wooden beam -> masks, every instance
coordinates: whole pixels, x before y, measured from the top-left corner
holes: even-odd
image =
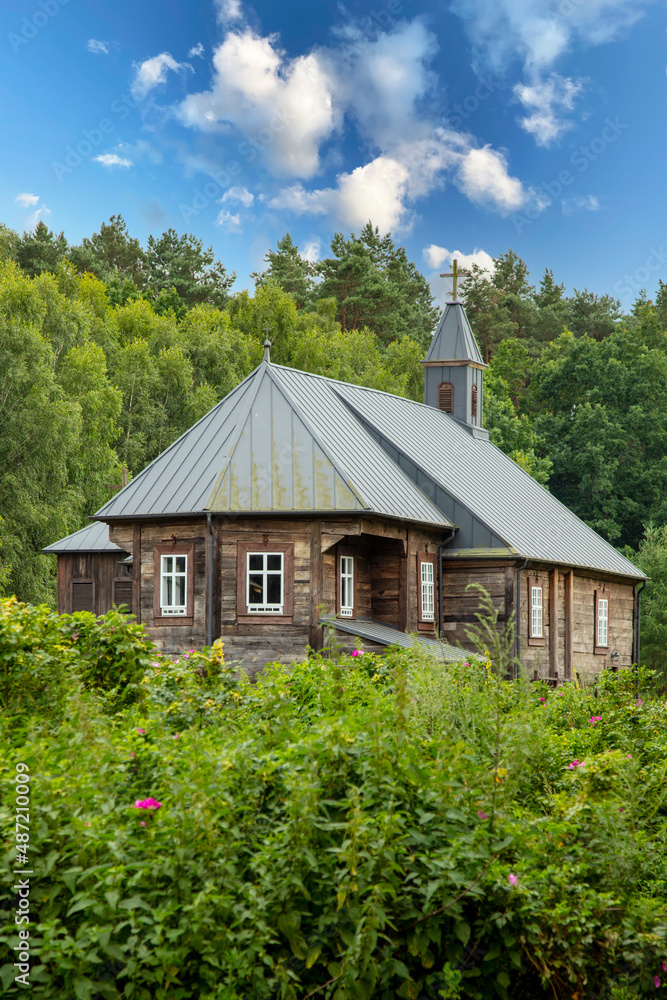
[[[339,541],[343,540],[346,536],[342,534],[329,534],[322,536],[321,547],[321,552],[323,553],[338,544]]]
[[[133,564],[132,568],[133,584],[133,606],[132,610],[137,623],[141,623],[141,524],[135,524],[133,527]]]
[[[319,520],[311,522],[310,571],[310,613],[309,644],[312,649],[319,651],[322,647],[322,628],[318,625],[319,615],[318,607],[323,603],[323,571],[322,548],[322,535],[321,522]]]
[[[564,641],[564,678],[571,679],[573,675],[573,647],[574,625],[574,572],[571,570],[564,575],[565,588],[564,599],[565,634]]]
[[[558,601],[559,573],[556,567],[550,573],[549,592],[549,677],[556,678],[558,671]]]

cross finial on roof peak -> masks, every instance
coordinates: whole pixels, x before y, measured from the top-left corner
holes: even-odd
[[[264,328],[266,336],[264,344],[264,356],[263,361],[270,364],[270,352],[271,342],[269,339],[269,335],[270,329],[268,321]]]
[[[455,257],[452,262],[453,272],[439,275],[442,277],[453,277],[453,282],[452,299],[455,303],[457,300],[457,283],[459,278],[464,279],[464,276],[468,276],[469,271],[458,268],[458,262]]]

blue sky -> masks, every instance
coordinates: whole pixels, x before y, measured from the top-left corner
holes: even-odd
[[[664,6],[650,0],[382,0],[337,3],[152,0],[4,0],[0,14],[2,149],[0,164],[3,222],[21,230],[41,219],[75,243],[117,212],[141,241],[170,227],[199,236],[238,277],[236,289],[253,286],[248,276],[287,230],[310,259],[326,255],[334,231],[357,232],[368,219],[402,243],[444,301],[446,282],[436,276],[456,256],[482,265],[510,247],[526,260],[535,283],[548,266],[567,287],[614,294],[628,308],[642,286],[654,293],[658,279],[667,280],[664,117],[667,55]]]

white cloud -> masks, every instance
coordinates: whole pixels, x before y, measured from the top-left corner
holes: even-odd
[[[153,88],[166,82],[168,70],[177,71],[187,68],[187,64],[179,64],[168,52],[164,52],[159,55],[146,60],[136,67],[136,72],[134,80],[131,85],[131,93],[135,100],[139,101],[144,99]]]
[[[509,176],[507,162],[504,156],[487,145],[482,148],[468,150],[463,158],[458,173],[458,184],[463,192],[471,201],[490,208],[504,215],[521,208],[529,198],[519,179]]]
[[[100,163],[107,168],[117,167],[130,168],[133,164],[131,160],[122,157],[114,153],[106,153],[92,158],[93,160]]]
[[[478,65],[498,71],[504,71],[516,57],[520,58],[527,70],[538,73],[549,68],[579,39],[589,44],[598,44],[610,41],[642,17],[647,8],[654,0],[552,0],[463,0],[451,9],[461,16],[476,48]]]
[[[214,224],[229,232],[240,232],[242,231],[240,214],[233,214],[226,210],[221,210]]]
[[[36,205],[39,200],[39,196],[31,193],[21,193],[15,197],[14,202],[23,207],[28,207]]]
[[[474,263],[486,274],[491,274],[494,269],[494,262],[492,256],[485,251],[476,248],[471,254],[465,254],[457,250],[451,251],[432,243],[422,251],[423,258],[432,270],[439,270],[446,262],[449,267],[456,258],[460,269],[469,270]]]
[[[576,196],[562,200],[561,205],[563,214],[569,215],[578,210],[591,211],[598,211],[601,207],[598,197],[590,195],[584,196]]]
[[[573,110],[575,98],[580,94],[583,87],[583,83],[553,73],[547,80],[530,85],[520,84],[514,88],[514,94],[530,113],[519,121],[520,126],[529,133],[534,135],[538,145],[548,147],[566,131],[572,127],[572,123],[560,117],[561,112]]]
[[[203,57],[204,53],[204,47],[201,42],[196,45],[190,48],[188,52],[188,58],[197,57]]]
[[[381,155],[349,173],[339,174],[336,188],[308,190],[299,182],[286,188],[268,202],[270,207],[289,210],[297,214],[333,214],[346,226],[360,228],[370,219],[382,232],[410,229],[412,222],[412,204],[444,184],[447,177],[452,176],[457,184],[472,201],[505,215],[525,204],[529,196],[519,180],[510,176],[505,158],[489,147],[470,149],[471,138],[437,128],[428,139],[405,143],[396,147],[391,155]]]
[[[290,60],[279,50],[274,37],[260,37],[249,29],[239,33],[230,33],[216,50],[213,59],[215,72],[212,90],[189,95],[180,105],[179,114],[184,124],[206,131],[221,131],[233,126],[254,137],[245,143],[248,154],[254,156],[262,152],[273,171],[278,174],[306,178],[313,176],[320,169],[319,146],[335,129],[338,119],[334,106],[333,83],[320,57],[313,53]]]
[[[320,259],[321,249],[321,241],[319,237],[314,237],[306,242],[305,246],[300,251],[301,258],[311,263],[315,263]]]
[[[220,201],[222,205],[231,202],[238,202],[246,209],[250,207],[254,200],[254,195],[246,188],[242,186],[234,186],[225,191]]]
[[[26,221],[26,227],[29,231],[35,228],[39,220],[41,215],[47,216],[51,214],[51,210],[43,205],[29,216]]]
[[[243,19],[243,13],[240,0],[214,0],[214,4],[216,11],[216,17],[219,23],[225,26]]]
[[[94,54],[108,54],[109,50],[109,44],[105,41],[90,38],[88,41],[86,46],[88,51]]]

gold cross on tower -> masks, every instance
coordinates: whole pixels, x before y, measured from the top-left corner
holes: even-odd
[[[442,277],[453,277],[453,282],[452,299],[455,303],[457,300],[457,283],[459,279],[464,280],[469,275],[468,271],[458,268],[458,263],[457,259],[453,259],[452,268],[453,266],[453,272],[439,275]]]

